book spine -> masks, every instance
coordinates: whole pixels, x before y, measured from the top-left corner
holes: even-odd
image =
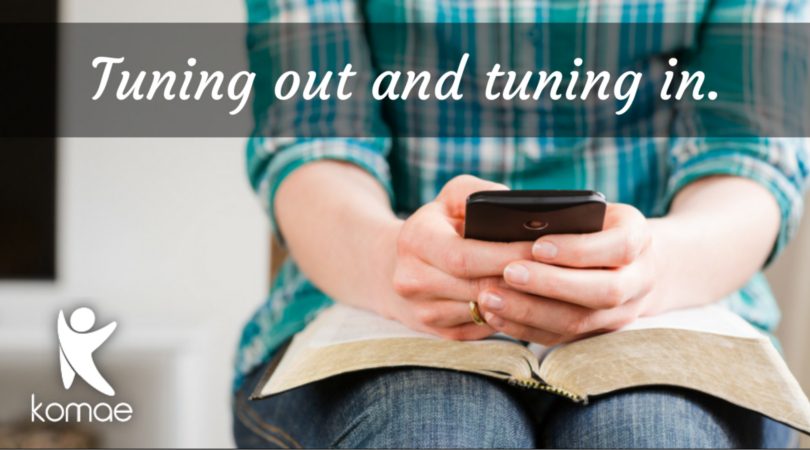
[[[539,380],[518,378],[513,377],[508,380],[509,384],[526,388],[541,390],[564,397],[574,402],[578,403],[587,404],[587,397],[581,396],[561,388],[553,386]]]

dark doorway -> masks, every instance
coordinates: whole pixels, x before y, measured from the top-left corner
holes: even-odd
[[[2,0],[0,4],[0,43],[0,83],[3,99],[0,103],[0,279],[54,279],[56,275],[56,152],[55,148],[56,124],[57,49],[56,38],[57,0]],[[37,89],[23,89],[22,86],[35,86]]]

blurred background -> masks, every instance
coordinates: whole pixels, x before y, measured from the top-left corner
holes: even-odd
[[[132,403],[136,412],[131,423],[80,428],[100,446],[220,447],[233,445],[230,435],[230,391],[232,356],[242,324],[266,294],[269,262],[267,223],[245,179],[242,139],[69,139],[51,141],[30,168],[4,166],[6,170],[31,187],[27,194],[40,196],[43,208],[32,216],[46,238],[51,232],[56,240],[36,251],[46,259],[13,276],[10,271],[24,263],[13,259],[12,244],[26,245],[2,235],[0,274],[0,435],[13,424],[30,420],[30,395],[49,401],[106,401],[81,383],[65,392],[59,377],[55,324],[59,309],[68,313],[78,306],[92,306],[98,315],[97,327],[118,320],[118,329],[96,355],[97,364],[118,391],[114,400]],[[242,1],[156,0],[60,0],[57,17],[64,22],[243,22],[245,17]],[[810,339],[810,224],[806,220],[799,238],[769,272],[785,315],[780,333],[788,362],[806,391],[810,391],[810,355],[805,348]],[[69,58],[71,49],[61,46],[59,58]],[[233,48],[242,52],[243,42],[234,41]]]
[[[244,167],[244,141],[240,139],[94,139],[68,138],[51,143],[56,171],[50,175],[48,151],[38,149],[39,160],[26,167],[3,165],[2,175],[16,172],[21,180],[27,180],[24,193],[48,201],[48,186],[54,187],[55,273],[48,274],[47,263],[12,277],[0,275],[0,437],[11,422],[30,421],[30,395],[49,401],[108,401],[79,381],[66,392],[59,377],[56,317],[61,308],[68,314],[77,306],[91,306],[97,314],[96,328],[117,320],[119,328],[94,356],[100,369],[117,391],[114,401],[132,403],[136,413],[128,424],[84,427],[100,446],[230,447],[230,392],[233,354],[242,325],[267,292],[268,246],[267,222],[248,184]],[[58,0],[58,19],[65,22],[243,22],[245,14],[241,0],[206,2],[195,0]],[[32,217],[48,233],[48,203]],[[16,239],[1,238],[0,254],[9,256]],[[28,9],[46,10],[46,3],[27,1]],[[72,49],[61,45],[59,58],[69,58]],[[231,43],[236,52],[243,52],[242,40]],[[11,218],[3,215],[0,204],[0,222],[9,223]]]

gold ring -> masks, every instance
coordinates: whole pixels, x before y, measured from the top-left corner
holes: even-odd
[[[483,318],[480,312],[477,301],[470,301],[469,304],[470,312],[473,322],[477,325],[482,326],[486,324],[486,322]]]

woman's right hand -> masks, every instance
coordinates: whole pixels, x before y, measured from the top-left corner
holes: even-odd
[[[531,258],[531,243],[494,243],[462,238],[467,197],[472,193],[484,190],[506,190],[506,186],[463,174],[449,181],[435,200],[421,207],[395,230],[396,252],[392,284],[397,295],[380,308],[382,314],[417,330],[429,332],[449,339],[464,340],[480,339],[495,333],[490,327],[473,324],[468,303],[477,299],[480,292],[496,284],[503,286],[502,275],[504,269],[510,262]]]

